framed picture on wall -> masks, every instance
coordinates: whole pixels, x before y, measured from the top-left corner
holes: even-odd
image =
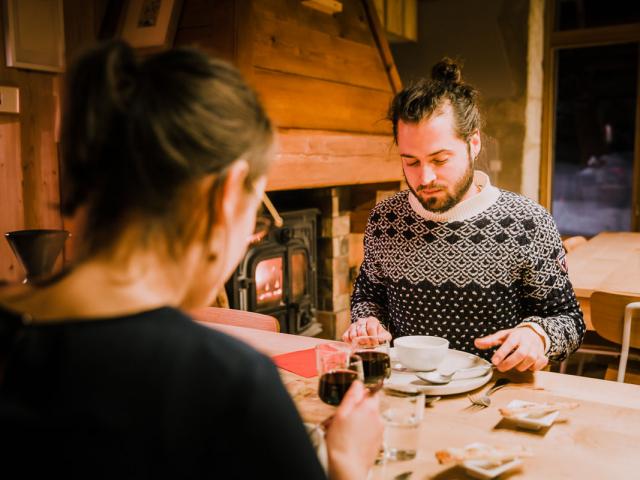
[[[56,72],[63,71],[65,54],[63,0],[3,0],[3,12],[5,36],[6,62],[9,67]]]
[[[182,0],[128,0],[125,4],[120,23],[120,38],[131,44],[134,48],[151,51],[161,50],[172,47],[175,33],[182,5]]]

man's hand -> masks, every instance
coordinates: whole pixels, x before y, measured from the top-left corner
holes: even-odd
[[[548,363],[548,359],[545,354],[544,339],[532,329],[528,327],[524,326],[499,331],[491,335],[475,339],[475,346],[480,349],[487,349],[497,345],[502,345],[494,354],[491,361],[499,371],[503,372],[514,368],[522,372],[526,370],[536,371],[545,367]]]
[[[384,341],[391,341],[392,336],[381,324],[377,318],[373,317],[359,318],[357,322],[352,323],[348,329],[343,333],[342,340],[349,343],[356,337],[369,336],[373,336],[378,337],[379,340]]]

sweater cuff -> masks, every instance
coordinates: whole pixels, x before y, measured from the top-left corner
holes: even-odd
[[[525,321],[517,325],[516,328],[524,327],[528,327],[534,330],[538,335],[542,337],[544,344],[544,354],[547,355],[550,349],[551,343],[549,337],[543,328],[538,323]]]

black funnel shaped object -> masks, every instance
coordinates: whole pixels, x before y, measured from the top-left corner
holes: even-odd
[[[56,260],[63,248],[65,241],[69,235],[69,232],[64,230],[42,229],[34,229],[32,230],[22,230],[5,233],[5,237],[17,258],[25,268],[26,274],[25,282],[32,281],[51,274]]]

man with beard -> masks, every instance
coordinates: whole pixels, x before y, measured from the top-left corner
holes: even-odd
[[[422,80],[397,94],[388,110],[408,189],[378,204],[371,212],[365,234],[365,255],[352,297],[352,324],[342,337],[347,342],[358,336],[373,335],[388,339],[408,335],[433,335],[447,338],[452,348],[476,354],[488,359],[500,370],[540,370],[551,360],[561,360],[578,348],[585,332],[584,321],[568,277],[561,240],[551,215],[539,205],[524,197],[492,186],[487,175],[473,168],[481,148],[480,123],[476,90],[461,80],[460,66],[449,59],[444,59],[433,67],[431,80]]]

